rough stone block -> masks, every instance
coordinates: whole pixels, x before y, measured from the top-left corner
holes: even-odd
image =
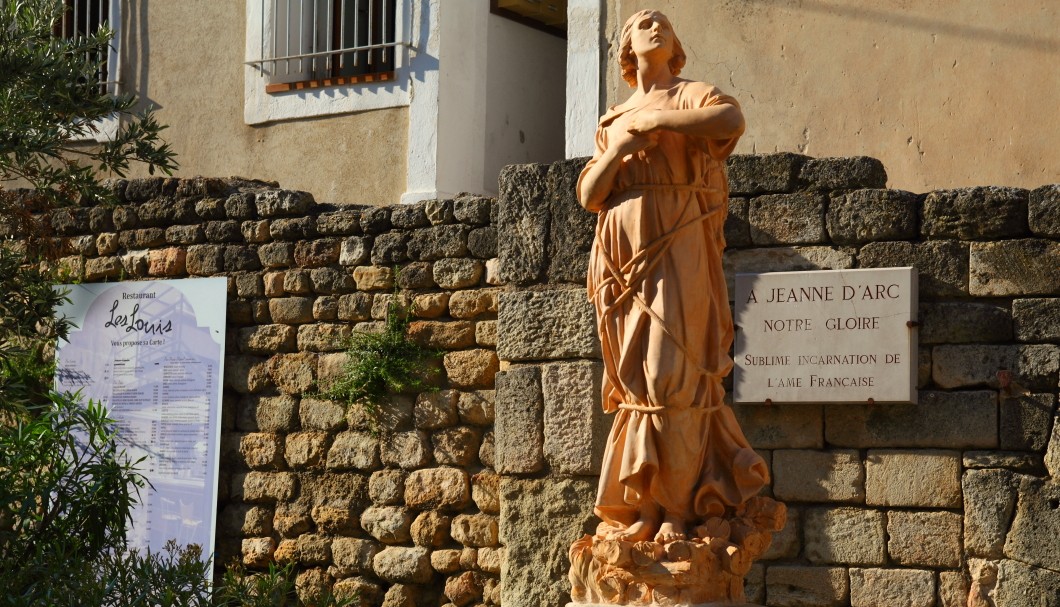
[[[812,508],[804,510],[802,515],[805,546],[804,554],[812,563],[821,564],[883,565],[886,560],[884,522],[884,514],[878,511],[846,507],[842,508]]]
[[[951,392],[921,391],[918,405],[879,405],[859,404],[825,405],[825,438],[830,445],[854,448],[894,447],[925,448],[982,449],[998,448],[998,413],[997,394],[992,391],[978,391]]]
[[[401,470],[388,468],[376,471],[369,477],[369,496],[373,504],[380,505],[396,505],[403,504],[404,498],[404,485],[407,473]]]
[[[305,396],[301,401],[299,408],[299,417],[302,428],[309,430],[332,431],[340,429],[345,425],[345,410],[344,406],[333,401]]]
[[[827,229],[833,243],[848,245],[877,241],[911,240],[917,237],[917,196],[911,193],[899,190],[858,190],[847,194],[832,196],[827,213]]]
[[[817,404],[796,404],[780,406],[756,405],[734,405],[733,409],[740,426],[751,445],[758,449],[819,449],[824,447],[822,406]]]
[[[417,397],[414,412],[414,422],[417,429],[424,430],[433,430],[450,427],[456,424],[458,420],[457,405],[459,394],[456,390],[444,390],[444,391],[420,393]]]
[[[431,455],[427,433],[418,431],[400,432],[391,434],[386,441],[380,444],[380,455],[383,463],[390,466],[396,466],[406,470],[422,467],[430,462]]]
[[[437,260],[445,258],[457,258],[468,255],[467,243],[469,227],[461,225],[439,225],[431,227],[418,229],[412,232],[408,240],[408,255],[410,259],[425,261]]]
[[[187,272],[192,275],[207,276],[219,274],[222,270],[224,261],[223,252],[223,248],[215,245],[197,245],[188,247],[188,254],[185,261]],[[89,270],[88,266],[94,260],[89,260],[86,264],[86,279],[88,279],[87,273]]]
[[[288,190],[264,190],[256,193],[254,199],[258,215],[264,217],[291,216],[305,214],[315,203],[312,195],[307,192]]]
[[[475,225],[483,225],[490,222],[491,214],[493,208],[496,203],[496,199],[483,197],[474,195],[460,195],[454,201],[453,210],[454,218],[459,222]]]
[[[484,315],[497,312],[498,306],[498,291],[494,289],[481,289],[460,291],[453,293],[448,297],[448,305],[451,316],[460,319],[472,319]]]
[[[1046,474],[1043,455],[1025,452],[985,451],[965,451],[962,460],[963,466],[967,469],[982,469],[999,468],[1021,473],[1032,474],[1041,476]]]
[[[595,521],[592,510],[597,484],[591,479],[568,478],[526,479],[501,477],[501,512],[499,522],[500,542],[507,547],[507,558],[501,565],[502,586],[501,603],[507,607],[540,607],[544,605],[562,605],[569,602],[567,575],[570,565],[567,555],[571,544],[585,534],[594,532]]]
[[[1053,295],[1060,294],[1060,274],[1057,270],[1060,265],[1060,242],[1042,239],[1021,239],[994,242],[972,243],[970,255],[969,293],[979,296],[1008,296]]]
[[[487,471],[483,471],[472,476],[472,498],[478,508],[483,512],[489,514],[499,514],[500,510],[499,490],[500,482],[500,476],[494,473]]]
[[[289,472],[265,472],[253,471],[243,475],[233,475],[232,498],[242,497],[243,501],[250,503],[277,501],[288,501],[294,497],[298,488],[298,482],[296,476]]]
[[[473,229],[468,233],[468,249],[470,254],[478,259],[488,260],[492,258],[496,258],[498,253],[497,234],[496,228],[492,226],[484,227]]]
[[[309,352],[299,352],[301,353],[275,355],[266,362],[266,370],[274,385],[282,392],[286,394],[301,394],[311,389],[315,383],[316,362],[316,354]]]
[[[961,535],[962,519],[960,514],[940,511],[893,511],[888,514],[887,530],[888,534],[888,553],[895,563],[907,566],[916,566],[958,568],[961,563]]]
[[[850,580],[850,607],[892,607],[900,605],[904,607],[934,607],[936,596],[935,577],[933,572],[925,570],[903,569],[869,569],[851,568],[849,572]]]
[[[997,583],[993,598],[995,603],[999,607],[1003,605],[1043,607],[1060,607],[1060,573],[1052,570],[1033,567],[1016,560],[1001,560],[996,577]]]
[[[1056,571],[1060,569],[1060,545],[1056,540],[1060,535],[1060,484],[1047,480],[1024,476],[1021,480],[1016,514],[1007,537],[1004,549],[1005,555],[1037,567],[1042,567]]]
[[[803,450],[779,450],[772,451],[773,492],[776,499],[783,501],[810,502],[836,502],[863,503],[865,496],[865,475],[860,456],[856,450],[827,451]]]
[[[849,594],[849,582],[846,568],[837,567],[780,566],[773,565],[766,570],[766,595],[771,606],[780,607],[846,607]]]
[[[359,212],[354,209],[345,209],[327,213],[321,213],[317,218],[317,225],[320,235],[341,236],[357,235],[361,233],[359,222]]]
[[[1037,392],[1053,391],[1057,387],[1060,370],[1060,346],[1048,345],[956,345],[934,347],[932,357],[932,374],[934,382],[940,387],[949,389],[987,386],[996,389],[1000,386],[999,371],[1003,369],[1011,371],[1013,381],[1023,388]]]
[[[462,289],[477,286],[484,272],[484,265],[481,261],[469,259],[441,259],[433,264],[433,282],[443,289]]]
[[[477,345],[485,347],[496,347],[497,337],[497,325],[496,321],[485,320],[475,323],[475,341]]]
[[[425,213],[431,225],[448,224],[455,222],[454,207],[454,201],[450,199],[434,199],[425,201]]]
[[[419,514],[412,525],[411,532],[412,540],[417,546],[434,547],[439,547],[447,543],[450,539],[451,517],[435,511],[427,511]]]
[[[800,185],[799,174],[803,166],[810,158],[802,155],[790,153],[777,153],[773,154],[751,155],[738,154],[730,156],[727,161],[730,194],[754,194],[778,192],[783,193],[795,191]]]
[[[476,345],[475,332],[475,324],[470,321],[415,321],[409,324],[408,335],[410,339],[428,348],[452,350],[466,348]]]
[[[1030,229],[1035,235],[1054,238],[1060,238],[1060,184],[1052,184],[1040,187],[1030,192],[1028,203],[1028,220]]]
[[[552,209],[549,231],[548,258],[549,262],[548,273],[549,282],[570,282],[584,284],[588,268],[588,259],[594,236],[597,216],[583,209],[577,199],[577,184],[579,176],[588,158],[576,158],[553,163],[549,167],[546,179],[548,184],[548,203]]]
[[[969,593],[969,585],[962,571],[943,571],[939,573],[938,596],[938,607],[966,607]]]
[[[750,234],[752,242],[757,245],[796,244],[812,244],[824,242],[827,238],[825,227],[825,211],[826,197],[822,194],[807,192],[800,192],[795,194],[783,194],[759,196],[750,200],[749,214]]]
[[[497,375],[495,439],[496,471],[502,474],[515,474],[536,472],[544,466],[543,445],[543,399],[541,389],[541,371],[537,366],[512,368]]]
[[[494,423],[495,415],[495,390],[480,390],[478,391],[460,393],[457,404],[459,416],[462,423],[477,426],[489,426]]]
[[[921,231],[925,236],[936,239],[955,238],[963,240],[971,240],[1018,237],[1027,234],[1028,191],[1022,189],[990,186],[937,191],[927,194],[921,209]]]
[[[398,205],[391,207],[390,220],[392,226],[401,229],[409,229],[429,226],[431,224],[425,212],[426,202],[417,202],[419,203]]]
[[[376,437],[364,432],[340,432],[335,438],[327,454],[326,463],[327,468],[337,470],[355,469],[370,470],[377,468],[380,461],[380,440]]]
[[[462,426],[439,430],[431,436],[434,458],[437,463],[465,467],[475,463],[480,447],[481,430]]]
[[[792,560],[797,559],[801,549],[800,535],[801,523],[801,514],[798,509],[789,505],[787,509],[787,520],[783,529],[774,533],[768,549],[763,553],[761,560],[765,561],[774,560]]]
[[[999,558],[1003,556],[1003,549],[1009,525],[1015,508],[1020,481],[1020,476],[1008,470],[986,469],[982,470],[967,470],[964,474],[962,480],[964,511],[964,547],[970,555],[988,558]]]
[[[403,232],[389,232],[375,236],[371,254],[371,261],[373,265],[380,266],[386,266],[402,262],[408,258],[407,247],[408,247],[409,235]]]
[[[323,432],[310,431],[291,434],[287,436],[284,454],[289,466],[296,469],[311,468],[319,466],[323,461],[328,449],[328,435]]]
[[[297,332],[293,327],[275,324],[277,325],[262,325],[239,329],[238,339],[240,350],[246,353],[268,355],[278,352],[291,352],[295,350]]]
[[[233,243],[242,241],[242,231],[239,222],[231,220],[223,221],[210,221],[205,223],[205,227],[204,234],[207,241],[214,243]]]
[[[775,247],[726,251],[723,258],[723,268],[725,273],[728,292],[731,296],[734,291],[734,274],[739,273],[753,273],[812,270],[845,269],[854,267],[854,257],[855,249],[823,246],[806,246],[802,247]]]
[[[314,321],[312,311],[313,301],[311,298],[297,297],[287,297],[285,298],[273,298],[269,300],[269,313],[274,322],[282,324],[300,324]]]
[[[552,470],[561,474],[598,474],[610,426],[610,417],[603,413],[600,401],[603,368],[601,363],[586,361],[570,363],[556,363],[544,365],[541,371],[541,385],[544,409],[543,422],[544,434],[543,453]]]
[[[1012,340],[1012,315],[1007,306],[975,302],[925,302],[919,306],[919,344],[951,344],[1005,342]]]
[[[429,549],[421,547],[402,547],[390,546],[377,553],[373,560],[373,570],[378,577],[389,582],[423,584],[429,582],[433,573],[430,564]]]
[[[360,518],[360,524],[363,530],[379,541],[385,544],[398,544],[411,540],[410,528],[412,523],[411,517],[406,509],[392,506],[378,507],[373,506],[364,510]]]
[[[546,265],[551,219],[551,208],[548,203],[548,166],[540,164],[510,165],[501,170],[499,177],[499,189],[497,230],[506,236],[498,240],[498,251],[501,267],[501,277],[503,281],[520,285],[524,285],[539,281],[543,277]]]
[[[473,547],[492,547],[497,545],[498,535],[498,526],[497,517],[486,514],[462,514],[452,518],[451,533],[453,539],[464,546]]]
[[[1000,399],[1000,410],[999,442],[1001,449],[1023,451],[1044,451],[1048,442],[1056,401],[1055,394],[1044,393],[1024,395]]]
[[[956,508],[961,506],[961,460],[959,452],[938,450],[901,451],[897,450],[869,450],[866,460],[866,503],[870,505],[920,507]]]
[[[284,468],[284,457],[283,444],[279,435],[268,433],[251,433],[241,437],[239,447],[240,454],[248,467],[255,470],[275,470]]]
[[[729,199],[726,220],[724,226],[724,236],[727,247],[746,247],[751,246],[750,225],[748,221],[749,203],[748,198],[733,197]]]
[[[458,512],[466,507],[470,502],[470,478],[465,470],[454,468],[431,468],[413,471],[408,476],[405,483],[405,502],[410,507],[420,509],[434,509]]]
[[[969,263],[968,243],[942,240],[919,243],[901,242],[877,242],[865,244],[858,253],[859,266],[865,268],[913,266],[918,270],[919,294],[922,299],[961,297],[968,295]]]
[[[809,188],[817,190],[824,190],[870,188],[886,188],[887,175],[883,163],[874,158],[863,156],[846,157],[810,158],[802,167],[799,174],[800,180],[806,183]]]
[[[511,292],[500,294],[498,317],[498,336],[497,353],[502,359],[512,361],[542,359],[599,358],[599,340],[597,336],[594,308],[588,300],[584,289]]]
[[[495,351],[487,349],[476,349],[451,352],[444,355],[443,360],[446,375],[451,385],[458,388],[491,388],[500,365]]]
[[[1015,326],[1016,338],[1022,342],[1047,342],[1060,343],[1060,298],[1036,298],[1032,299],[1015,299],[1012,304],[1012,313]]]
[[[297,265],[304,268],[314,268],[323,267],[337,262],[340,254],[341,240],[337,238],[325,238],[317,240],[295,242],[294,259]]]
[[[357,287],[360,291],[384,290],[393,288],[394,281],[393,270],[388,267],[364,266],[358,266],[353,271],[353,277]]]

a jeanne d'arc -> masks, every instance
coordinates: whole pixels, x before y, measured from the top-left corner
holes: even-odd
[[[724,166],[745,126],[738,102],[712,85],[678,78],[686,57],[667,17],[655,11],[641,11],[629,19],[622,30],[620,62],[623,78],[636,90],[628,101],[610,109],[599,122],[594,155],[578,179],[579,200],[586,209],[599,214],[587,285],[596,310],[605,368],[603,398],[605,411],[617,412],[604,459],[595,511],[604,520],[603,535],[609,539],[672,541],[685,538],[691,525],[722,514],[758,493],[769,477],[765,463],[750,447],[724,397],[722,379],[733,367],[728,352],[734,335],[722,265],[728,188]]]

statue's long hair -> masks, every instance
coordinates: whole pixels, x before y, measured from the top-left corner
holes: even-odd
[[[637,87],[637,59],[632,49],[632,30],[635,23],[644,17],[654,14],[660,16],[669,24],[669,19],[659,11],[651,10],[642,10],[631,16],[625,23],[621,31],[619,59],[620,74],[630,87]],[[686,63],[686,56],[682,45],[674,31],[673,36],[673,54],[669,62],[669,67],[672,75],[677,76]],[[672,33],[674,27],[670,24]]]

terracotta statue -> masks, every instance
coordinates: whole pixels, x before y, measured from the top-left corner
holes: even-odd
[[[730,372],[733,329],[722,265],[728,192],[725,162],[744,130],[744,118],[737,102],[712,85],[678,78],[686,57],[668,19],[658,11],[640,11],[623,26],[619,62],[622,76],[635,90],[630,99],[605,113],[597,129],[595,154],[579,177],[578,198],[587,210],[599,213],[589,270],[588,290],[596,310],[605,368],[603,399],[605,411],[616,413],[602,468],[595,511],[603,521],[595,538],[582,539],[571,548],[573,596],[577,602],[600,600],[608,593],[592,586],[611,569],[604,561],[593,566],[589,552],[610,541],[602,552],[622,553],[624,544],[690,544],[678,552],[694,552],[696,543],[719,538],[724,525],[726,546],[734,546],[730,520],[743,515],[750,534],[783,525],[783,506],[764,497],[749,502],[769,480],[765,462],[751,449],[723,395],[722,378]],[[742,572],[738,592],[727,589],[693,595],[703,599],[742,596]],[[624,578],[616,582],[624,588],[633,582]],[[757,515],[761,526],[749,522]]]

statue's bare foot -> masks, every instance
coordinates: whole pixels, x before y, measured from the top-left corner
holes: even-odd
[[[634,542],[643,541],[650,539],[658,527],[658,521],[648,518],[641,518],[628,527],[624,529],[616,531],[609,535],[608,539]]]
[[[674,541],[683,540],[687,539],[684,521],[680,518],[667,513],[655,537],[655,541],[661,544],[665,544]]]

